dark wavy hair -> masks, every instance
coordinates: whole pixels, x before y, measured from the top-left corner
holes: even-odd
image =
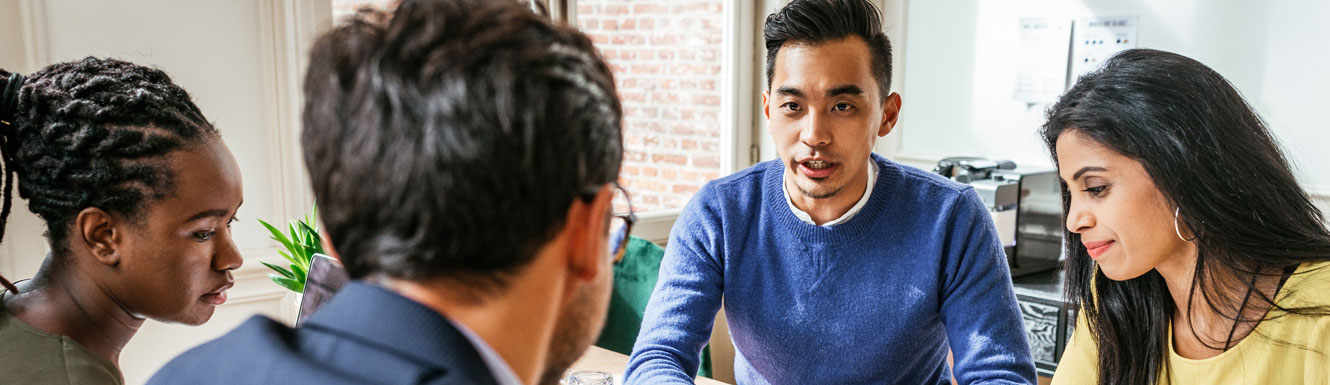
[[[82,60],[51,65],[27,77],[0,69],[0,154],[4,167],[3,208],[0,212],[0,239],[10,212],[15,175],[19,183],[18,196],[29,201],[29,208],[46,222],[48,241],[56,257],[67,253],[67,234],[77,213],[87,207],[97,207],[131,221],[140,220],[144,205],[172,194],[172,173],[163,156],[188,144],[219,133],[204,117],[189,95],[160,70],[118,60],[88,57]],[[0,278],[7,290],[16,291],[8,281]]]
[[[567,26],[554,23],[514,1],[461,0],[445,1],[407,1],[391,15],[365,10],[318,40],[313,49],[304,88],[303,143],[305,160],[325,227],[352,278],[380,276],[416,281],[443,279],[464,283],[481,295],[506,287],[507,279],[531,262],[537,251],[562,229],[569,206],[592,189],[617,180],[622,157],[621,110],[609,69],[585,35]]]
[[[871,70],[879,87],[880,97],[885,99],[889,94],[892,72],[892,60],[891,43],[884,33],[879,10],[867,0],[794,0],[766,18],[763,34],[767,51],[765,72],[768,89],[773,78],[776,56],[786,43],[801,43],[816,44],[856,36],[860,38],[867,44],[871,57]]]
[[[1330,260],[1330,232],[1325,227],[1323,215],[1295,179],[1288,162],[1264,123],[1227,79],[1201,63],[1178,54],[1148,49],[1133,49],[1115,55],[1098,70],[1084,76],[1049,110],[1042,135],[1056,163],[1058,136],[1072,130],[1140,163],[1168,202],[1181,213],[1177,219],[1194,234],[1198,255],[1190,296],[1199,295],[1212,310],[1236,322],[1260,322],[1262,318],[1243,317],[1243,310],[1270,308],[1264,319],[1293,315],[1330,316],[1328,307],[1286,308],[1253,287],[1257,276],[1283,275],[1286,270],[1306,262]],[[1068,296],[1081,306],[1098,348],[1099,384],[1155,384],[1168,373],[1169,323],[1176,306],[1161,275],[1153,270],[1140,277],[1122,281],[1110,280],[1096,268],[1078,234],[1066,232],[1067,265],[1065,269]],[[1064,217],[1070,206],[1070,194],[1063,182]]]

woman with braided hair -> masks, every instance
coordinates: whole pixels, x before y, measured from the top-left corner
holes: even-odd
[[[233,282],[230,272],[242,264],[229,227],[242,200],[240,172],[231,153],[187,93],[161,71],[113,59],[89,59],[52,65],[26,77],[0,70],[0,154],[3,161],[3,205],[0,214],[0,238],[12,204],[15,182],[18,196],[28,200],[30,209],[45,221],[51,251],[33,278],[13,284],[0,277],[0,370],[6,383],[121,384],[118,356],[146,318],[195,325],[207,322]]]

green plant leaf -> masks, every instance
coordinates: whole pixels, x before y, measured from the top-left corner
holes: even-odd
[[[317,206],[314,206],[306,217],[289,222],[284,232],[267,222],[260,219],[259,221],[271,234],[270,238],[280,243],[283,247],[278,250],[279,254],[290,263],[290,269],[263,262],[262,263],[276,273],[269,276],[272,280],[280,285],[298,293],[302,293],[314,253],[323,253],[322,238],[317,229]]]
[[[299,262],[286,251],[284,250],[278,250],[279,254],[285,258],[287,260],[293,263],[297,263]]]
[[[294,279],[302,283],[306,282],[307,273],[306,269],[300,266],[292,264],[291,266],[291,270],[294,275]]]
[[[274,275],[269,275],[270,279],[274,282],[281,286],[290,290],[297,293],[303,293],[303,282],[298,282],[292,279],[278,276]]]
[[[293,245],[292,250],[294,256],[298,257],[298,261],[302,267],[308,268],[310,264],[310,256],[308,250],[304,247],[304,243],[297,229],[296,225],[293,220],[293,222],[288,225],[288,227]]]
[[[290,240],[280,231],[270,224],[266,222],[261,219],[257,220],[272,234],[270,238],[279,242],[287,249],[290,250],[294,249],[292,244]]]
[[[280,275],[287,278],[294,278],[293,272],[285,268],[275,265],[266,262],[260,261],[260,263],[266,266]]]
[[[314,229],[314,234],[318,234],[317,207],[317,203],[312,205],[311,211],[309,215],[308,222]]]
[[[309,242],[306,247],[315,253],[324,254],[323,244],[321,236],[317,230],[304,222],[299,223],[308,235]]]

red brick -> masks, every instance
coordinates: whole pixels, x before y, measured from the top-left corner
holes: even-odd
[[[681,165],[685,165],[688,161],[688,157],[684,155],[672,154],[652,154],[651,161],[655,163],[668,163]]]
[[[636,4],[633,8],[633,14],[649,14],[654,15],[667,14],[669,11],[668,7],[660,4]]]
[[[660,65],[646,64],[633,64],[630,69],[628,73],[636,75],[656,74],[660,73],[661,68]]]
[[[614,34],[610,40],[611,44],[622,45],[640,45],[644,44],[646,40],[642,35],[632,34]]]
[[[719,107],[721,102],[719,96],[713,95],[694,95],[691,99],[692,104],[696,105],[705,106],[715,106]]]
[[[688,195],[690,196],[695,193],[700,189],[700,186],[695,185],[677,184],[672,186],[672,192],[676,194],[684,195]]]
[[[718,168],[720,165],[719,156],[713,155],[694,155],[692,159],[693,166],[705,168]]]
[[[659,103],[676,104],[680,102],[680,96],[676,93],[652,93],[651,98],[652,103]]]
[[[667,35],[658,34],[650,36],[650,43],[653,45],[673,45],[678,43],[678,38],[674,35]]]
[[[620,95],[621,100],[625,101],[629,101],[642,102],[646,101],[646,94],[641,92],[622,92],[621,90]]]

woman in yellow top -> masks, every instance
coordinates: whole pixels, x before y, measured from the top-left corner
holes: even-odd
[[[1066,270],[1069,296],[1081,306],[1076,329],[1054,376],[1053,384],[1330,384],[1330,262],[1330,236],[1322,214],[1299,186],[1277,144],[1262,121],[1230,83],[1213,70],[1194,60],[1167,52],[1141,49],[1122,52],[1106,62],[1100,70],[1085,76],[1052,107],[1042,133],[1055,158],[1062,179],[1068,256]]]

